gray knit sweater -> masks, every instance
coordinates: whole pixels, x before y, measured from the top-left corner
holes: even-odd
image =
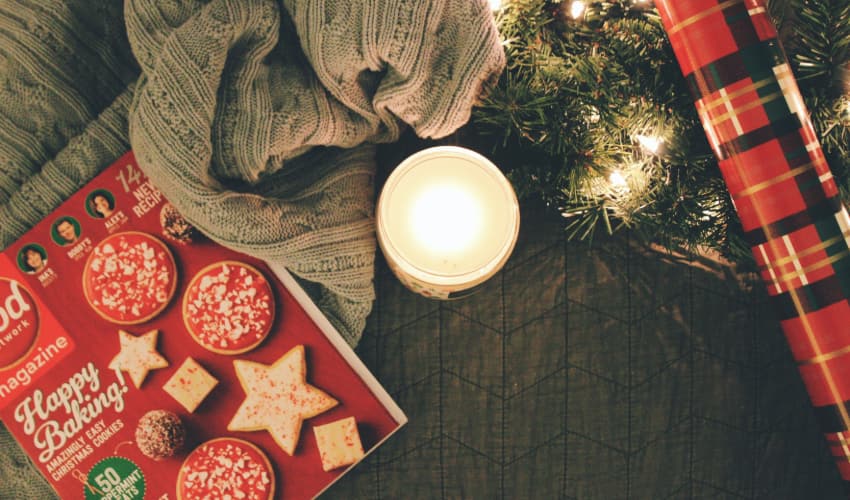
[[[124,3],[99,0],[0,0],[0,249],[8,245],[132,146],[143,170],[188,219],[211,238],[227,246],[282,265],[301,278],[318,284],[314,299],[351,344],[357,343],[373,300],[374,229],[374,143],[394,141],[406,125],[425,137],[446,136],[465,123],[484,82],[499,75],[505,59],[486,0],[128,0]],[[5,433],[0,433],[0,497],[41,498],[44,490],[23,474]]]
[[[123,9],[90,0],[34,2],[19,0],[0,3],[0,203],[0,246],[6,246],[131,145],[142,168],[185,217],[213,239],[232,248],[284,265],[299,277],[321,284],[315,300],[352,345],[357,341],[371,307],[373,265],[374,143],[394,141],[407,124],[423,137],[444,137],[466,122],[483,81],[497,76],[505,61],[491,15],[484,0],[236,0],[180,1],[128,0]]]

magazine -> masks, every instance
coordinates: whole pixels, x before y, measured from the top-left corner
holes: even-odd
[[[314,498],[407,422],[407,418],[288,272],[214,243],[192,227],[140,171],[131,151],[114,163],[0,255],[0,418],[62,498],[106,499],[275,498],[291,499]]]

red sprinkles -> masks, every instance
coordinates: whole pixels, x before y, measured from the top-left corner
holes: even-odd
[[[123,232],[107,237],[96,246],[87,260],[83,275],[84,292],[89,303],[99,315],[110,321],[120,324],[137,324],[151,319],[165,308],[173,295],[176,284],[176,266],[171,252],[159,239],[141,232]]]
[[[248,351],[260,344],[270,330],[274,317],[274,299],[270,284],[258,270],[246,264],[234,261],[224,261],[209,266],[195,276],[186,291],[183,306],[184,320],[189,331],[198,343],[211,351],[224,354],[236,354]]]
[[[274,490],[274,478],[268,458],[261,450],[252,444],[242,440],[233,438],[217,438],[202,444],[191,453],[182,465],[178,478],[178,498],[188,500],[202,499],[265,500],[273,497]]]

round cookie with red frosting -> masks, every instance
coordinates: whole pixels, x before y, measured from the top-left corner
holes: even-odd
[[[216,498],[238,498],[246,500],[265,500],[273,498],[275,487],[274,473],[268,458],[263,451],[251,443],[237,438],[224,437],[210,440],[202,444],[189,454],[181,466],[178,474],[176,491],[178,500],[188,500]]]
[[[261,272],[249,265],[238,261],[222,261],[206,267],[196,274],[188,286],[183,299],[183,316],[185,324],[192,337],[203,347],[215,353],[232,355],[246,352],[258,346],[265,338],[271,329],[275,313],[275,302],[271,285]]]
[[[148,234],[134,231],[115,233],[104,239],[93,249],[86,262],[83,273],[83,290],[88,303],[103,318],[116,324],[136,324],[148,321],[164,310],[175,293],[177,281],[177,269],[172,253],[162,241]]]

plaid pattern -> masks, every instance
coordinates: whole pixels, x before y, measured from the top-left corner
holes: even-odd
[[[811,124],[797,85],[762,0],[657,0],[656,4],[695,101],[696,107],[727,184],[762,275],[780,317],[784,331],[843,479],[850,482],[850,287],[850,217],[838,198],[838,191]]]

